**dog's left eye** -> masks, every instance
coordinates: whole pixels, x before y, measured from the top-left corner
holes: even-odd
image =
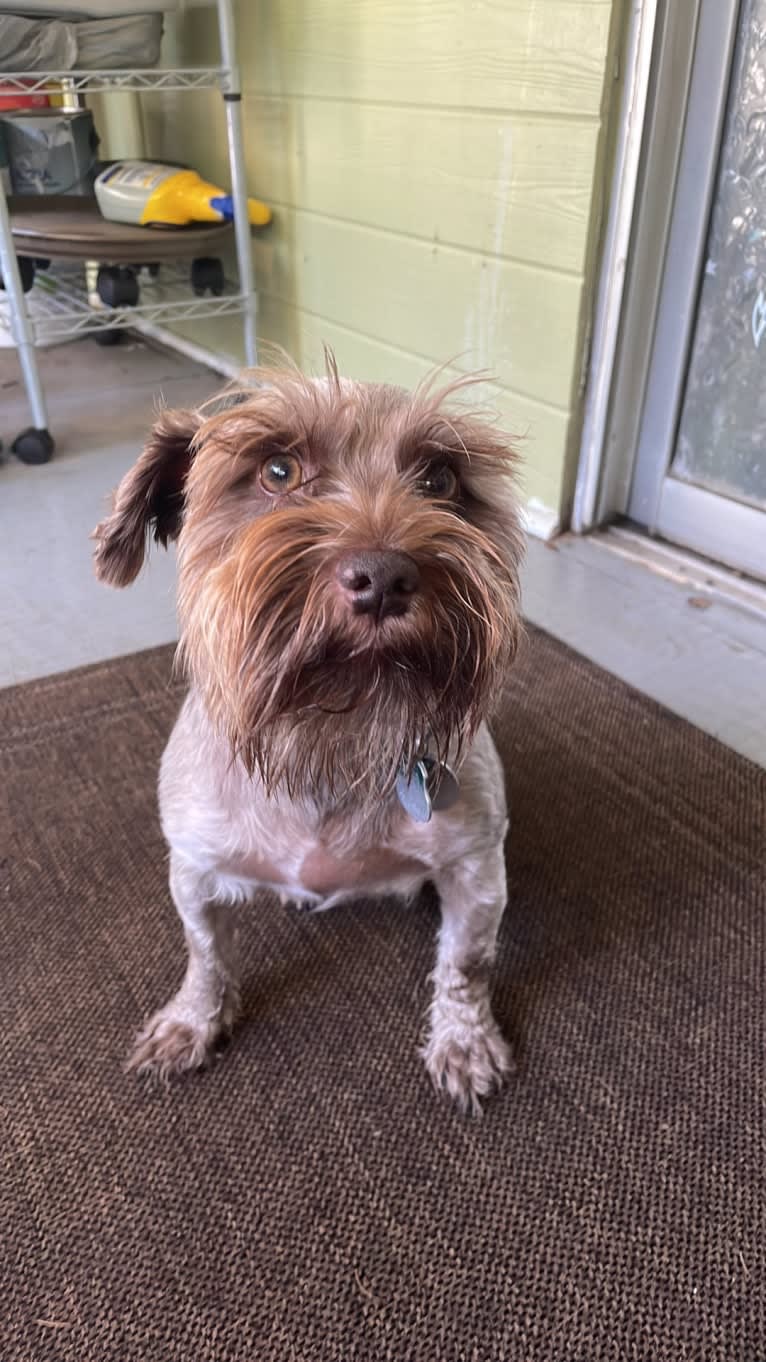
[[[265,461],[261,467],[260,478],[264,490],[273,495],[288,493],[295,490],[301,485],[303,473],[301,464],[297,457],[291,454],[279,454],[272,456]]]
[[[417,484],[418,490],[425,496],[440,500],[449,500],[454,496],[458,485],[457,475],[447,463],[435,463],[426,468],[418,479]]]

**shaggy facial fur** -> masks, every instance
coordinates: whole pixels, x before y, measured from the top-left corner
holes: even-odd
[[[251,386],[195,412],[164,412],[159,418],[141,456],[118,490],[112,515],[96,530],[98,576],[116,586],[130,583],[141,567],[149,534],[160,542],[179,539],[180,660],[192,684],[186,728],[197,726],[202,763],[207,750],[218,775],[224,748],[244,799],[284,817],[286,800],[305,840],[306,860],[288,868],[259,823],[258,867],[227,839],[197,872],[217,876],[218,896],[241,897],[223,878],[288,887],[291,894],[330,901],[350,888],[328,869],[335,855],[362,852],[359,889],[373,887],[363,871],[391,840],[401,844],[411,833],[393,790],[398,773],[424,750],[459,769],[490,711],[518,640],[518,568],[522,542],[513,488],[514,452],[493,426],[450,403],[461,383],[440,391],[428,384],[415,392],[342,380],[331,361],[325,380],[311,380],[294,371],[260,372]],[[408,856],[413,886],[436,876],[430,852]],[[484,1076],[455,1094],[473,1106]],[[322,861],[321,894],[308,881],[318,856]],[[182,870],[189,872],[189,854],[170,839]],[[504,824],[504,806],[493,824],[493,847]],[[359,810],[371,811],[362,832]]]
[[[160,542],[179,535],[181,662],[202,692],[212,718],[251,773],[257,770],[269,793],[282,781],[293,798],[323,789],[336,796],[353,787],[356,799],[377,798],[390,789],[403,762],[408,765],[427,734],[435,756],[460,752],[490,708],[517,641],[519,531],[512,495],[513,454],[494,429],[466,415],[445,412],[445,401],[454,391],[408,394],[393,388],[342,383],[333,369],[321,384],[292,372],[263,374],[259,391],[219,413],[164,413],[135,469],[120,489],[113,517],[98,529],[97,570],[103,579],[122,586],[136,575],[142,561],[147,518]],[[337,580],[338,565],[357,551],[382,549],[405,554],[417,564],[421,583],[406,614],[384,618],[352,613]],[[259,477],[265,464],[286,453],[300,464],[300,486],[282,495],[265,490]],[[447,497],[429,495],[429,476],[447,469]]]

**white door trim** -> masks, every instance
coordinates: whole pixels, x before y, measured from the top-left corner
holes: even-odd
[[[598,292],[594,315],[582,437],[572,516],[572,527],[577,532],[587,531],[595,525],[597,500],[607,421],[622,310],[625,278],[633,220],[650,79],[658,0],[634,0],[627,36],[623,89],[609,211],[601,262]]]
[[[701,541],[698,531],[702,526],[705,556],[762,579],[766,571],[766,512],[675,478],[665,478],[655,521],[655,530],[666,539],[699,551]],[[694,534],[689,534],[689,525],[694,525]]]
[[[673,209],[638,438],[630,497],[626,509],[630,518],[653,531],[660,531],[659,516],[673,453],[683,394],[716,180],[719,153],[731,76],[731,64],[741,0],[702,0],[682,146],[675,187]]]

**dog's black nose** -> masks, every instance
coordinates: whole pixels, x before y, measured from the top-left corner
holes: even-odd
[[[376,615],[379,620],[387,616],[405,614],[412,598],[418,589],[420,581],[419,571],[413,559],[404,553],[384,550],[361,551],[346,555],[337,566],[337,579],[347,595],[354,613]]]

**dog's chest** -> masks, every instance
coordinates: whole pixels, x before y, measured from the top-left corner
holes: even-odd
[[[306,892],[323,898],[350,891],[378,890],[424,874],[427,866],[414,856],[398,853],[389,847],[376,846],[340,857],[319,843],[304,856],[298,871],[299,886]]]
[[[326,899],[349,893],[382,892],[408,885],[427,876],[428,864],[422,848],[413,846],[403,819],[382,820],[375,826],[360,826],[356,837],[338,837],[332,828],[318,828],[294,816],[285,819],[263,819],[258,829],[248,829],[233,856],[227,857],[226,872],[257,882],[286,888],[290,893],[316,899]]]
[[[270,887],[292,897],[319,901],[359,894],[410,893],[431,874],[453,842],[454,814],[439,814],[425,827],[409,817],[394,794],[387,799],[362,806],[346,802],[328,813],[314,801],[294,801],[285,794],[267,796],[259,780],[248,776],[210,726],[199,698],[192,694],[186,701],[163,758],[160,781],[160,800],[164,832],[171,847],[191,863],[219,878],[221,890],[238,896],[255,886]]]

